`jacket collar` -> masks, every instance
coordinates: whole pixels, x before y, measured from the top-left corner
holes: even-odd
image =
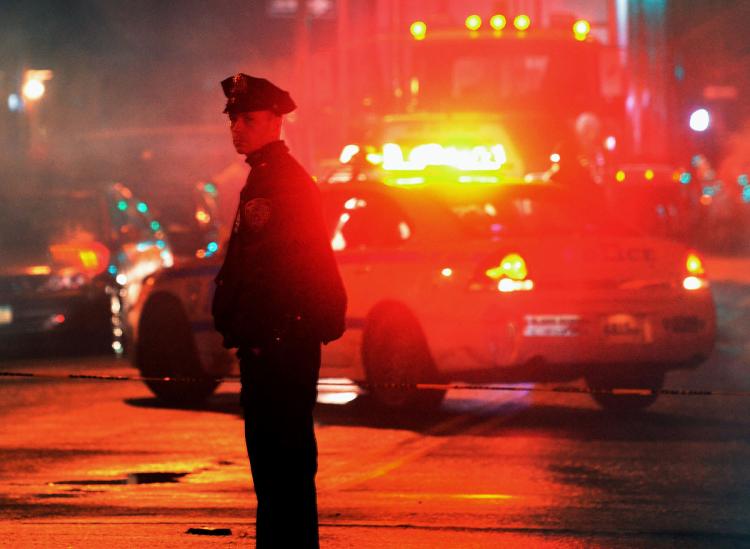
[[[288,153],[288,148],[283,140],[278,140],[269,143],[247,155],[246,161],[253,169],[267,162],[273,157]]]

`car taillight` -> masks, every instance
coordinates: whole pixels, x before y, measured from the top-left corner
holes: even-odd
[[[495,283],[497,290],[504,293],[518,291],[528,291],[533,289],[534,285],[534,281],[528,278],[528,271],[526,262],[520,254],[516,253],[510,253],[505,256],[497,266],[485,270],[484,275]]]
[[[685,262],[686,276],[684,276],[682,284],[683,288],[690,291],[698,290],[709,286],[709,282],[705,277],[705,270],[701,259],[696,253],[692,252],[688,254]]]

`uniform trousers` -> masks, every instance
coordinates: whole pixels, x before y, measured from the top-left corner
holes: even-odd
[[[317,470],[317,446],[314,432],[313,411],[316,399],[321,356],[320,341],[306,336],[294,335],[260,346],[240,346],[239,351],[242,387],[241,398],[245,421],[245,437],[257,502],[256,523],[256,545],[259,549],[276,548],[319,548],[317,504],[315,477]]]

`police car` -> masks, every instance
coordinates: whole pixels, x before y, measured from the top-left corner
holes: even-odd
[[[606,408],[640,409],[654,402],[655,395],[613,394],[606,389],[661,388],[667,370],[696,367],[710,355],[715,339],[714,301],[700,256],[679,243],[649,237],[607,213],[595,199],[548,182],[490,178],[504,152],[490,147],[463,151],[432,147],[410,154],[388,148],[385,155],[398,164],[393,171],[382,170],[389,158],[377,157],[381,170],[362,171],[352,161],[320,185],[332,243],[348,295],[347,331],[342,338],[324,347],[321,378],[345,378],[361,384],[372,401],[389,408],[430,407],[439,404],[444,392],[417,388],[416,383],[443,381],[543,382],[585,379],[598,403]],[[148,382],[155,394],[170,401],[200,400],[213,392],[219,377],[236,374],[239,366],[213,329],[210,306],[218,259],[209,258],[156,274],[147,281],[138,310],[137,365],[145,376],[195,377],[191,383]],[[446,169],[461,175],[446,178]],[[431,174],[430,163],[442,166]],[[420,164],[417,177],[412,164]]]

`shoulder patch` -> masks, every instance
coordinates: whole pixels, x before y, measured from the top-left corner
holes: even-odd
[[[253,232],[259,231],[267,224],[271,217],[272,212],[271,201],[264,198],[255,198],[246,203],[243,210],[243,225]]]

